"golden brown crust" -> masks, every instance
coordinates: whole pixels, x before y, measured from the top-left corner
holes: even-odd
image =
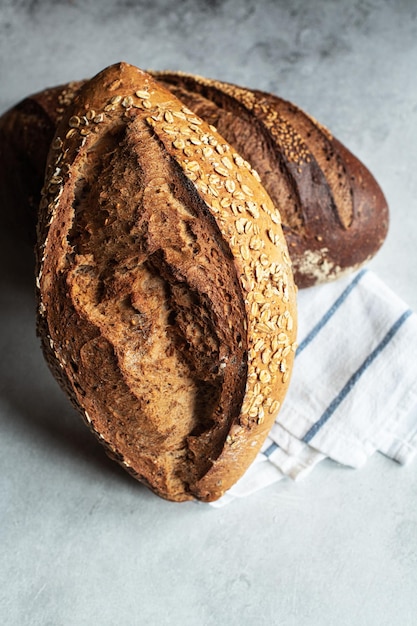
[[[224,139],[149,75],[123,62],[102,72],[83,87],[59,124],[49,156],[38,227],[38,262],[39,330],[48,364],[94,432],[123,466],[163,497],[177,501],[193,498],[209,501],[219,498],[244,472],[261,447],[287,390],[295,350],[296,324],[295,291],[287,249],[280,225],[280,216],[251,167]]]

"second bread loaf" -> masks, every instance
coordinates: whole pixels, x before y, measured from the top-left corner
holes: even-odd
[[[156,72],[156,76],[201,117],[217,127],[220,133],[256,168],[266,189],[282,215],[284,234],[288,243],[296,283],[300,288],[335,279],[359,267],[372,258],[386,239],[389,219],[387,202],[379,185],[367,168],[323,126],[295,105],[275,95],[197,76],[181,73]]]

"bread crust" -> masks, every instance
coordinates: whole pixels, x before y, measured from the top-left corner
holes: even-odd
[[[334,279],[363,265],[376,254],[386,237],[389,221],[388,206],[380,186],[366,167],[319,123],[293,104],[274,95],[188,74],[172,72],[153,72],[155,77],[209,124],[214,124],[225,138],[258,172],[265,188],[275,204],[280,210],[296,283],[299,289]],[[40,182],[53,129],[82,83],[78,82],[42,92],[31,97],[10,111],[0,122],[4,157],[3,171],[8,172],[3,190],[11,192],[2,205],[15,208],[6,212],[6,217],[16,215],[18,224],[35,224],[40,193]],[[21,190],[16,197],[15,189]]]
[[[0,195],[3,223],[11,233],[15,233],[18,238],[33,244],[38,213],[41,191],[45,175],[45,167],[49,148],[59,122],[66,108],[71,102],[84,81],[80,81],[57,86],[29,96],[6,112],[0,118],[0,170],[1,174]]]
[[[234,484],[256,456],[278,412],[289,384],[296,343],[296,294],[288,251],[280,224],[280,215],[249,164],[215,131],[148,74],[122,62],[103,71],[81,88],[59,123],[48,158],[37,231],[38,330],[49,367],[100,441],[120,464],[159,495],[170,500],[215,500]]]

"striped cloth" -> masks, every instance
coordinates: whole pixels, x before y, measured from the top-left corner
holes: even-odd
[[[409,463],[417,453],[417,317],[372,271],[364,269],[348,277],[329,284],[301,291],[298,299],[299,321],[299,346],[296,356],[290,389],[281,411],[258,457],[243,477],[215,506],[222,506],[236,497],[245,496],[263,487],[287,477],[296,480],[305,476],[325,457],[344,465],[359,469],[377,450],[401,464]]]

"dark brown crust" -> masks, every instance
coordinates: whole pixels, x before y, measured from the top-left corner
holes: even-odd
[[[83,83],[74,82],[48,89],[28,97],[5,113],[0,117],[0,197],[3,223],[23,239],[32,243],[35,238],[35,230],[42,187],[45,175],[45,168],[48,151],[58,123],[67,107]]]
[[[49,153],[38,225],[38,262],[39,332],[47,360],[53,372],[100,441],[127,470],[162,497],[178,501],[194,498],[209,501],[219,498],[243,473],[256,455],[271,426],[288,387],[295,349],[296,325],[295,290],[278,212],[250,167],[224,140],[146,73],[126,64],[119,64],[101,72],[81,89],[59,124]]]
[[[364,264],[377,252],[386,237],[389,219],[387,204],[380,187],[365,166],[321,125],[294,105],[276,96],[259,91],[253,91],[226,83],[180,73],[157,72],[156,77],[202,118],[214,125],[230,144],[250,162],[260,175],[263,184],[282,215],[284,232],[289,248],[296,284],[301,288],[336,278]],[[3,206],[15,206],[15,211],[6,210],[8,215],[17,215],[20,223],[34,224],[40,187],[40,174],[43,170],[52,131],[62,114],[65,105],[71,101],[81,83],[74,83],[63,87],[47,90],[29,98],[8,113],[0,123],[4,157],[4,172],[10,170],[3,192],[10,194]],[[28,209],[31,217],[23,219]],[[14,189],[20,189],[13,198]]]
[[[225,137],[257,170],[266,189],[282,215],[284,232],[292,260],[296,284],[301,288],[335,278],[367,262],[379,249],[386,237],[389,217],[387,204],[381,189],[367,168],[321,125],[293,104],[276,96],[259,91],[246,89],[230,84],[180,73],[157,72],[156,77],[167,85],[198,114],[215,125]]]

